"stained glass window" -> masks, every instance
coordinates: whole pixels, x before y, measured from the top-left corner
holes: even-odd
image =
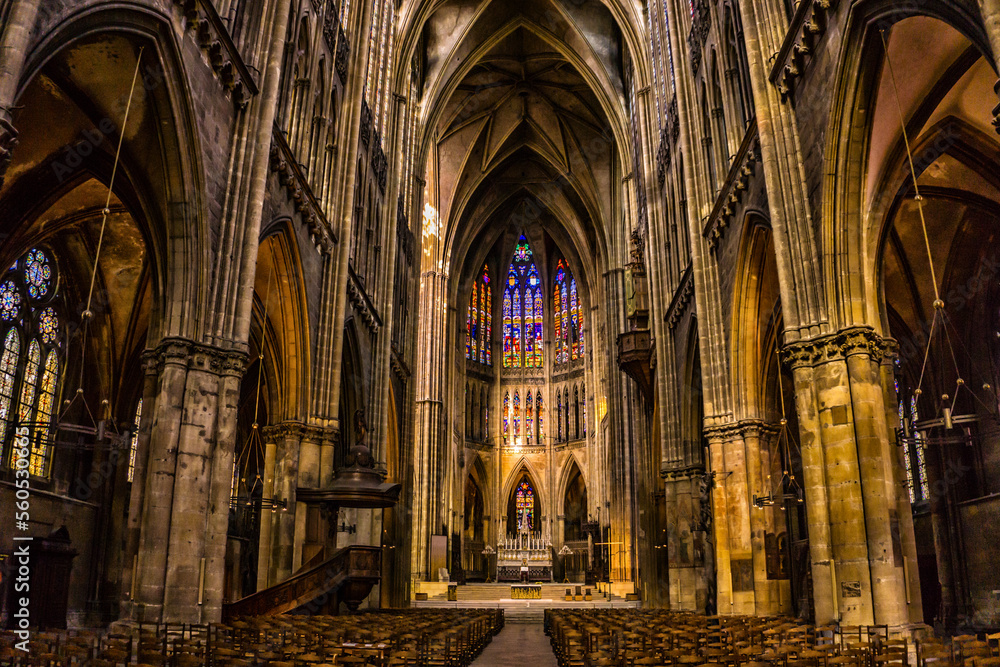
[[[513,348],[512,359],[512,367],[516,368],[521,366],[522,356],[522,347],[521,326],[523,310],[520,291],[515,290],[513,294],[513,333],[512,344]]]
[[[511,290],[509,287],[505,290],[502,304],[503,310],[503,367],[511,367],[513,364],[513,335],[511,311],[512,311],[512,297]]]
[[[562,426],[563,422],[562,418],[563,410],[562,395],[557,391],[557,441],[561,442],[563,439],[563,428]]]
[[[543,300],[541,296],[541,283],[527,239],[522,235],[514,252],[512,261],[508,271],[507,283],[504,288],[504,352],[503,367],[508,368],[541,368],[543,360]],[[508,327],[508,302],[510,306],[510,326]]]
[[[490,282],[488,268],[484,265],[482,272],[473,285],[470,297],[466,327],[466,358],[487,365],[491,365],[491,314],[492,306]]]
[[[139,430],[142,407],[142,397],[138,401],[135,414],[131,441],[127,479],[129,483],[133,482],[135,469],[135,464],[138,442]]]
[[[534,425],[533,395],[530,390],[526,392],[525,403],[525,428],[526,442],[529,446],[533,444]]]
[[[25,281],[29,296],[33,299],[38,299],[47,296],[51,289],[53,273],[50,260],[42,250],[34,249],[27,254],[24,263]]]
[[[537,433],[537,443],[540,445],[544,444],[543,408],[542,395],[540,391],[536,394],[536,411]]]
[[[555,341],[556,351],[556,363],[562,364],[574,360],[583,358],[584,350],[582,331],[583,322],[581,305],[577,290],[577,284],[564,260],[560,260],[557,265],[553,292],[554,318],[556,329]]]
[[[504,396],[502,413],[503,427],[503,437],[505,441],[507,441],[510,433],[509,429],[510,411],[510,395],[508,391]]]
[[[475,292],[476,288],[474,284],[473,289],[473,294],[467,314],[466,329],[466,359],[473,359],[474,357],[472,350],[473,328],[473,323],[474,317],[473,313],[475,298]]]
[[[520,403],[519,392],[515,390],[513,397],[513,432],[514,442],[516,446],[520,446],[521,434],[520,426],[521,422]]]
[[[37,340],[33,340],[30,344],[22,381],[18,415],[18,422],[26,423],[31,421],[31,412],[36,394],[38,371],[41,358],[41,350]]]
[[[571,278],[570,283],[570,304],[569,308],[570,312],[570,327],[572,351],[572,359],[577,359],[580,352],[580,337],[579,332],[580,322],[579,305],[575,278]]]
[[[55,260],[45,251],[35,248],[24,255],[7,270],[0,281],[0,320],[14,324],[5,331],[0,358],[0,443],[10,442],[17,436],[15,428],[23,429],[20,437],[27,437],[30,451],[28,469],[31,475],[49,476],[51,453],[48,440],[58,387],[59,371],[58,351],[60,326],[57,308],[46,304],[55,296],[58,282]],[[8,465],[17,466],[18,460],[9,460]],[[0,444],[0,462],[4,453]]]
[[[7,321],[13,321],[19,318],[22,299],[21,294],[13,280],[6,280],[0,287],[0,320]]]
[[[515,499],[518,526],[518,530],[522,531],[533,532],[533,525],[534,495],[533,490],[526,480],[522,480],[519,484]]]
[[[586,438],[587,430],[587,408],[586,395],[585,384],[581,388],[581,411],[582,425],[582,435]]]
[[[32,441],[31,456],[29,467],[30,474],[42,477],[47,477],[49,473],[50,449],[48,441],[49,433],[49,424],[51,420],[59,369],[59,364],[56,351],[52,349],[47,356],[39,393],[39,397],[35,420],[37,424],[34,437]]]
[[[10,328],[6,334],[0,360],[0,462],[3,458],[3,448],[5,441],[4,435],[9,424],[11,406],[14,395],[14,384],[20,350],[20,338],[15,328]]]
[[[56,313],[54,309],[50,307],[43,310],[39,316],[39,330],[43,343],[48,345],[57,344],[58,334],[58,321]]]
[[[479,360],[489,366],[493,366],[493,288],[490,284],[490,273],[483,267],[483,289],[480,293],[480,299],[482,306],[479,311],[483,313],[485,323],[483,330],[483,341],[479,348]]]

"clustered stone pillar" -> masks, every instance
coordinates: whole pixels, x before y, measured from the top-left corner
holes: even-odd
[[[714,474],[713,498],[718,596],[718,613],[725,614],[771,615],[790,610],[782,603],[777,580],[769,577],[767,566],[767,535],[776,531],[763,507],[754,507],[753,497],[772,496],[773,492],[765,480],[770,474],[770,464],[761,453],[762,434],[771,429],[761,421],[747,420],[738,423],[706,429],[706,436],[709,442],[711,467]],[[769,467],[765,475],[765,463]]]
[[[18,142],[17,132],[12,123],[11,110],[14,105],[29,44],[31,31],[36,21],[38,10],[43,4],[37,0],[13,0],[8,9],[4,27],[0,41],[0,186],[3,186],[4,177],[12,157],[12,153]]]
[[[157,375],[147,453],[142,459],[144,478],[135,481],[144,484],[143,502],[133,510],[130,525],[140,524],[134,582],[128,582],[135,595],[125,604],[125,616],[133,620],[196,623],[219,619],[221,615],[226,538],[234,459],[233,440],[240,380],[247,364],[245,352],[210,346],[179,338],[168,338],[157,347],[155,357]]]
[[[702,530],[699,481],[704,475],[702,468],[690,467],[664,473],[665,481],[664,515],[672,519],[668,522],[666,542],[669,577],[669,598],[672,609],[705,613],[708,601],[708,580],[706,573],[705,535]]]
[[[856,327],[828,336],[786,346],[782,354],[793,370],[802,447],[816,618],[817,625],[838,621],[848,625],[886,624],[897,629],[921,619],[919,593],[912,593],[905,577],[917,568],[914,542],[900,539],[900,534],[912,533],[912,519],[909,510],[899,512],[899,458],[887,424],[881,362],[892,346],[868,328]]]

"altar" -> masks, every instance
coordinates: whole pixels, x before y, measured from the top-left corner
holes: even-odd
[[[516,535],[507,537],[497,545],[497,582],[552,582],[552,554],[551,545],[539,535],[522,532]]]
[[[537,584],[511,584],[511,599],[541,599],[541,586]]]

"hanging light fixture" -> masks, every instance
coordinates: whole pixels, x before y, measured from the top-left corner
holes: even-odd
[[[880,34],[894,95],[913,185],[913,200],[916,204],[933,290],[933,312],[918,381],[912,395],[918,400],[924,392],[924,384],[928,377],[928,369],[933,366],[942,382],[946,374],[953,372],[955,379],[953,389],[943,391],[939,401],[940,407],[936,417],[912,422],[910,416],[904,416],[897,437],[897,445],[904,447],[914,446],[924,448],[930,444],[972,444],[974,439],[972,428],[977,425],[976,433],[979,438],[1000,433],[1000,420],[997,413],[997,396],[991,383],[985,379],[979,384],[983,393],[991,399],[992,405],[988,404],[966,380],[959,367],[952,332],[961,346],[961,339],[955,326],[949,317],[940,293],[917,174],[885,33],[882,29]],[[995,424],[985,430],[978,424],[980,417],[974,413],[956,414],[959,396],[967,393],[974,402],[980,404]],[[932,360],[932,350],[939,347],[939,352]],[[962,428],[960,433],[955,432],[956,426]]]
[[[804,502],[804,493],[801,486],[797,481],[791,463],[790,448],[793,443],[798,450],[798,445],[788,426],[779,359],[777,376],[779,391],[779,400],[782,414],[779,424],[779,433],[776,448],[782,459],[782,473],[779,483],[780,492],[764,496],[752,495],[752,504],[759,509],[770,506],[779,506],[781,510],[785,510],[789,505],[800,504]],[[778,360],[778,350],[776,345],[775,350],[775,356]]]

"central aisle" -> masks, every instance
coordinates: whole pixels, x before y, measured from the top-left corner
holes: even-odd
[[[541,622],[529,623],[508,623],[484,650],[482,654],[472,663],[472,667],[511,667],[517,665],[531,665],[531,667],[559,667]]]

